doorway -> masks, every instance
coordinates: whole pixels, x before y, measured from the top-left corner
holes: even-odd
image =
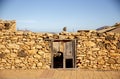
[[[54,68],[75,68],[76,67],[75,64],[76,66],[75,61],[76,56],[75,58],[76,51],[75,53],[76,44],[75,46],[76,42],[75,40],[54,40],[52,41],[51,42],[51,46],[52,58],[52,62],[51,67]]]

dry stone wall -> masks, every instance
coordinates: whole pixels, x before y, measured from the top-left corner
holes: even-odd
[[[79,39],[77,45],[77,66],[78,68],[93,69],[108,70],[120,70],[120,34],[114,33],[103,33],[89,32],[87,33],[79,33],[78,38]]]
[[[37,69],[41,68],[45,69],[50,67],[50,63],[51,59],[50,57],[51,57],[49,49],[50,47],[49,48],[49,44],[48,42],[43,40],[44,38],[44,34],[39,34],[28,32],[30,33],[24,32],[4,32],[6,33],[1,32],[0,35],[0,69]]]
[[[118,33],[100,33],[93,31],[83,31],[71,33],[67,32],[62,32],[58,34],[42,33],[25,32],[21,31],[16,31],[15,33],[15,27],[13,31],[9,31],[5,30],[0,31],[0,69],[49,69],[51,65],[51,53],[50,48],[51,50],[50,42],[45,40],[48,39],[75,39],[77,40],[76,45],[76,64],[77,68],[89,69],[106,70],[120,70],[120,34]],[[4,23],[0,23],[3,24],[4,26]],[[14,21],[13,24],[15,24]]]
[[[14,20],[10,21],[12,20],[8,21],[10,20],[0,20],[0,31],[1,31],[5,32],[3,31],[15,32],[16,30],[16,21]]]
[[[51,49],[49,41],[45,41],[44,39],[76,39],[77,41],[77,49],[76,62],[77,68],[91,69],[110,70],[120,70],[120,34],[114,33],[106,33],[88,32],[84,32],[72,33],[62,32],[58,34],[41,33],[37,33],[27,32],[17,31],[19,32],[1,32],[0,35],[0,69],[39,69],[44,68],[44,69],[48,68],[49,70],[51,63],[51,53],[50,49]]]

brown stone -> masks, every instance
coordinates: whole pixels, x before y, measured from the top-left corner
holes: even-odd
[[[38,51],[39,56],[40,55],[42,55],[46,52],[42,51]]]
[[[35,48],[37,49],[41,49],[43,47],[40,45],[36,45]]]
[[[118,53],[110,53],[110,56],[113,57],[120,57],[120,54]]]
[[[0,44],[0,49],[5,49],[6,48],[5,45]]]
[[[10,50],[6,49],[3,51],[6,53],[10,53]]]
[[[96,51],[100,50],[100,48],[92,48],[92,51]]]
[[[7,61],[4,59],[1,60],[2,63],[6,63]]]
[[[11,44],[13,43],[9,44],[6,46],[10,49],[19,49],[21,47],[19,45],[15,44]]]
[[[17,57],[17,54],[13,53],[10,54],[10,55],[12,58]]]
[[[43,64],[40,62],[38,64],[37,62],[37,67],[42,67]]]
[[[93,46],[97,45],[93,42],[91,41],[86,42],[86,45],[89,46]]]
[[[98,53],[100,56],[104,56],[108,54],[107,53],[103,51],[98,51]]]
[[[59,39],[66,39],[66,36],[64,35],[59,35]]]
[[[32,55],[35,54],[36,54],[36,50],[34,49],[32,50],[27,50],[28,54]]]
[[[118,58],[117,61],[118,64],[120,64],[120,58]]]
[[[23,62],[19,59],[15,59],[15,63],[20,63]]]
[[[105,64],[105,60],[101,59],[102,60],[98,60],[98,64],[100,65],[104,65]]]
[[[32,57],[39,59],[43,58],[39,55],[37,54],[36,54]]]
[[[116,63],[115,59],[110,58],[108,61],[109,64],[115,64]]]

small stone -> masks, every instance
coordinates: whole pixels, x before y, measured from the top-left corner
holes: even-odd
[[[88,46],[95,46],[96,44],[94,42],[90,41],[87,42],[86,40],[85,44]]]
[[[14,58],[15,57],[17,57],[17,54],[13,53],[11,53],[10,56]]]
[[[50,69],[50,66],[48,65],[46,65],[46,69]]]
[[[10,50],[6,49],[3,51],[6,53],[10,53]]]
[[[66,36],[64,35],[59,35],[59,39],[66,39]]]
[[[118,64],[120,64],[120,58],[118,58],[117,61]]]
[[[19,49],[21,47],[19,45],[15,44],[9,44],[6,46],[10,49]]]
[[[36,54],[36,50],[34,49],[32,50],[26,50],[29,52],[27,53],[31,55]]]
[[[100,48],[92,48],[92,51],[96,51],[100,50]]]
[[[41,49],[43,47],[40,45],[36,45],[35,48],[37,49]]]
[[[0,43],[0,49],[2,49],[6,48],[5,45],[1,45]]]
[[[119,53],[110,53],[110,56],[113,57],[119,57],[120,55]]]
[[[15,69],[15,66],[12,66],[11,69]]]
[[[4,59],[1,60],[2,63],[6,63],[7,61]]]
[[[102,60],[98,60],[98,64],[100,65],[104,65],[105,64],[105,60],[101,59]]]
[[[43,64],[40,62],[38,64],[37,62],[37,67],[42,67]]]
[[[39,59],[41,58],[41,56],[37,54],[36,54],[32,57]]]
[[[19,59],[15,59],[15,63],[18,63],[23,62]]]
[[[109,64],[115,64],[116,63],[115,59],[110,58],[108,61]]]
[[[98,51],[98,53],[100,56],[104,56],[108,54],[107,53],[103,51]]]
[[[40,55],[43,55],[45,53],[42,51],[38,51],[39,56]]]

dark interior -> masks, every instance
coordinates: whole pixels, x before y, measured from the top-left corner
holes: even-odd
[[[73,59],[66,59],[66,68],[73,68]]]
[[[63,68],[63,53],[62,52],[58,52],[59,55],[58,56],[54,56],[53,60],[54,64],[53,63],[53,68]]]

